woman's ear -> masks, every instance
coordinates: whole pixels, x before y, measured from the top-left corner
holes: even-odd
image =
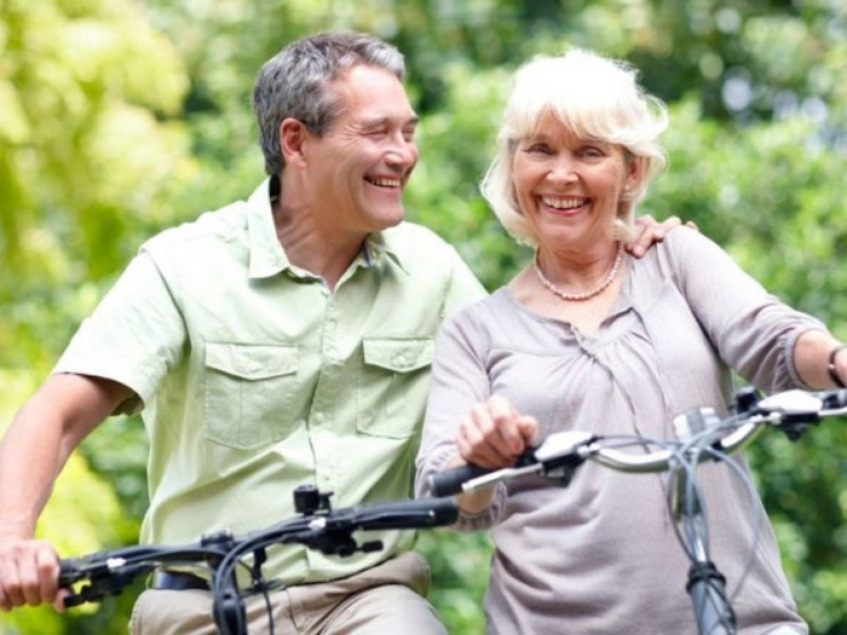
[[[645,173],[645,158],[638,156],[630,157],[626,162],[626,174],[624,182],[624,196],[630,198],[639,190],[643,181]]]
[[[293,118],[286,118],[280,124],[279,131],[280,145],[285,165],[304,166],[306,161],[304,150],[305,142],[309,134],[308,130],[302,122]]]

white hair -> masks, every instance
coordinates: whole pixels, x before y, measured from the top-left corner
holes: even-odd
[[[507,231],[518,241],[533,246],[537,245],[537,238],[520,210],[514,194],[511,169],[513,155],[519,142],[537,131],[540,119],[550,113],[580,138],[591,139],[622,146],[627,160],[640,162],[642,178],[622,201],[615,220],[617,238],[629,242],[634,235],[634,206],[643,196],[648,184],[666,165],[666,154],[657,139],[668,126],[667,110],[660,100],[646,93],[637,81],[637,71],[625,62],[606,58],[578,48],[573,48],[558,57],[538,56],[520,67],[513,77],[512,87],[497,140],[496,154],[481,184],[481,192]]]

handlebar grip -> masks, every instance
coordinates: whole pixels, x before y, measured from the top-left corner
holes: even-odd
[[[76,558],[70,558],[66,559],[60,559],[59,562],[60,572],[59,570],[58,585],[61,588],[68,588],[80,578],[79,569],[80,559]]]
[[[442,497],[369,504],[356,508],[355,519],[356,524],[362,529],[370,530],[387,529],[413,529],[448,525],[454,523],[458,517],[458,506],[452,497]]]
[[[433,495],[438,497],[461,493],[463,483],[475,478],[491,472],[492,470],[471,464],[467,464],[451,468],[449,468],[433,474],[429,477],[429,485]]]

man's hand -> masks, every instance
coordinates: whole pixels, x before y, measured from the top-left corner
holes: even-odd
[[[654,243],[662,241],[669,232],[682,224],[681,220],[676,216],[671,216],[660,224],[650,215],[636,217],[635,221],[636,225],[640,231],[639,236],[626,248],[632,255],[639,258],[645,254]],[[696,224],[690,221],[685,224],[686,226],[696,230],[697,228]]]
[[[42,540],[11,538],[0,538],[0,610],[7,611],[23,605],[35,606],[45,603],[52,603],[59,612],[64,610],[63,599],[66,594],[58,589],[59,565],[58,556],[50,543]]]

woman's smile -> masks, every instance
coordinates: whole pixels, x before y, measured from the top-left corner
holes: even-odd
[[[585,197],[575,197],[571,196],[567,197],[544,195],[541,195],[537,197],[539,203],[539,207],[550,213],[558,215],[569,216],[574,215],[584,210],[591,200]]]

